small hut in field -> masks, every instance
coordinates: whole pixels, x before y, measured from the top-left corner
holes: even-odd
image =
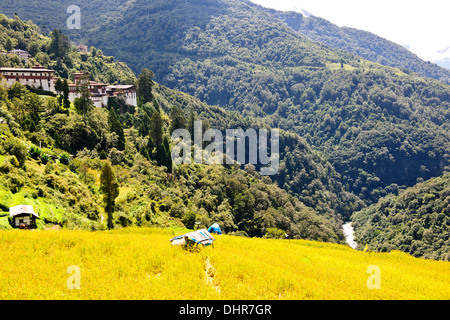
[[[28,205],[20,205],[13,207],[9,208],[10,216],[12,220],[12,226],[15,228],[28,229],[36,227],[36,218],[39,218],[39,214],[35,213],[33,207]]]

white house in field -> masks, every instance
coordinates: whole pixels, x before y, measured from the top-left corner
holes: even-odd
[[[13,227],[20,228],[32,228],[36,227],[36,218],[39,218],[39,214],[35,213],[33,207],[28,205],[20,205],[13,207],[9,208],[10,217],[13,219]]]
[[[20,82],[22,85],[31,87],[31,88],[43,90],[53,92],[55,92],[54,83],[54,75],[55,71],[53,70],[43,68],[42,66],[37,65],[31,68],[12,68],[4,67],[0,68],[0,75],[4,77],[9,85],[12,85],[16,82]]]

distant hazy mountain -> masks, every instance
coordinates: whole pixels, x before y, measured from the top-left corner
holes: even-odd
[[[369,32],[347,27],[340,27],[324,19],[303,13],[299,12],[287,12],[264,8],[264,10],[273,16],[283,21],[291,28],[310,39],[344,51],[350,52],[369,60],[388,66],[405,68],[415,72],[423,76],[432,78],[450,84],[450,70],[444,68],[434,63],[424,61],[416,55],[400,45]],[[442,61],[441,65],[450,67],[450,61]]]
[[[436,64],[440,65],[440,66],[445,68],[450,69],[450,58],[446,58],[446,59],[437,60],[436,63]]]

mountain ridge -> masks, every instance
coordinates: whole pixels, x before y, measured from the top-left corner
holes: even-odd
[[[251,7],[259,8],[285,23],[294,30],[298,31],[312,40],[354,53],[372,61],[396,67],[408,68],[425,76],[434,78],[450,85],[450,71],[433,63],[423,61],[415,55],[399,45],[368,32],[352,28],[339,27],[324,19],[313,15],[290,11],[279,11],[264,7],[247,0],[235,1],[228,0],[227,3],[239,2]],[[57,7],[46,2],[34,0],[27,1],[19,0],[4,0],[0,5],[0,11],[13,17],[16,12],[25,19],[31,19],[48,33],[54,28],[60,28],[75,41],[83,41],[90,30],[110,21],[117,22],[127,10],[132,9],[135,1],[117,0],[109,1],[107,6],[102,6],[100,1],[95,0],[87,3],[80,0],[68,1],[63,1]],[[82,11],[82,28],[78,30],[67,29],[66,22],[69,16],[65,9],[70,5],[78,5]],[[377,52],[376,48],[367,46],[376,41],[379,47],[384,47],[390,54],[388,55]],[[208,3],[204,1],[189,1],[196,4]],[[224,2],[210,2],[210,8],[214,5]],[[319,33],[318,29],[327,31],[323,34]],[[364,42],[360,38],[368,38]],[[134,68],[135,73],[140,71]],[[17,1],[24,1],[18,4]],[[404,61],[409,61],[407,65]]]
[[[369,31],[365,31],[350,27],[340,27],[323,18],[313,16],[306,18],[303,14],[292,11],[287,12],[264,8],[267,12],[284,21],[289,27],[312,40],[331,46],[331,47],[353,53],[366,59],[388,66],[404,68],[428,77],[450,84],[450,70],[440,66],[438,64],[423,60],[406,48],[392,41],[383,38]]]

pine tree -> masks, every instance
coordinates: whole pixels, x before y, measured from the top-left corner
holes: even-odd
[[[153,80],[154,74],[151,70],[144,68],[141,72],[137,81],[137,96],[142,104],[144,104],[153,100],[152,88],[153,88]]]
[[[187,130],[189,131],[191,138],[192,140],[194,136],[194,124],[196,120],[196,116],[195,112],[193,108],[191,108],[189,116],[187,120]]]
[[[172,134],[174,130],[185,128],[186,124],[186,119],[184,115],[183,110],[176,106],[173,106],[171,109],[170,118],[171,122],[170,129],[170,134]]]
[[[53,54],[58,60],[63,59],[66,57],[70,50],[71,46],[68,37],[59,29],[54,29],[52,33],[51,34],[51,42],[49,48],[49,52]]]
[[[147,113],[144,113],[144,114],[140,123],[139,128],[139,134],[145,137],[146,136],[149,134],[151,120]]]
[[[7,51],[11,51],[13,49],[13,45],[12,41],[10,37],[9,36],[6,40],[6,41],[4,46]]]
[[[62,104],[62,100],[63,86],[63,81],[62,83],[61,78],[58,77],[58,78],[55,84],[55,90],[58,97],[57,98],[58,109],[60,109],[60,108]]]
[[[164,157],[164,153],[162,143],[163,145],[163,122],[161,116],[159,112],[154,112],[151,118],[151,126],[150,135],[153,142],[156,148],[156,157],[155,157],[158,164],[158,165],[162,165]]]
[[[63,95],[63,107],[68,111],[69,107],[70,109],[69,91],[69,87],[67,79],[64,79],[62,87]]]
[[[105,211],[108,215],[107,219],[107,223],[108,229],[112,229],[114,227],[113,222],[113,214],[115,206],[115,200],[119,194],[119,186],[116,177],[109,160],[105,160],[102,166],[100,177],[100,190],[103,195],[103,202],[105,206]]]
[[[154,148],[154,144],[152,138],[149,136],[146,148],[147,149],[148,159],[151,160],[155,160],[153,153]]]
[[[167,167],[167,171],[168,173],[172,173],[172,162],[170,146],[169,141],[167,136],[164,136],[163,145],[164,161],[163,165]]]
[[[80,97],[75,99],[74,103],[76,109],[79,114],[83,115],[83,117],[86,127],[87,125],[87,116],[94,106],[91,99],[91,93],[89,87],[89,80],[88,76],[81,76],[80,79],[79,85],[77,88],[78,92],[80,93]]]

